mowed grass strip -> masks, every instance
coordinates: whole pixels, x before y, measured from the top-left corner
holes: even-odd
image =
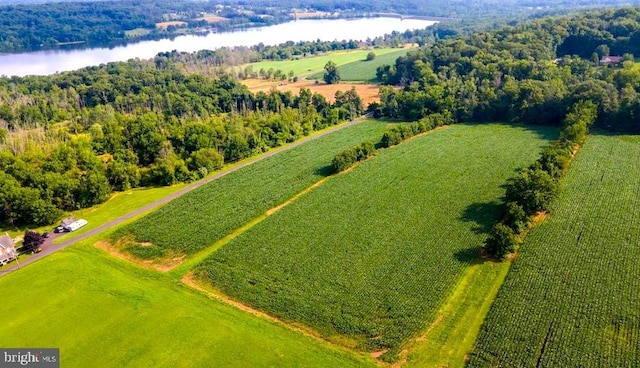
[[[62,367],[302,367],[353,367],[374,366],[369,360],[335,348],[314,339],[214,300],[156,272],[143,270],[126,262],[115,259],[86,242],[59,252],[0,279],[0,287],[7,297],[2,301],[11,317],[4,320],[0,337],[0,346],[17,347],[34,347],[43,346],[60,348]]]
[[[364,59],[358,60],[345,64],[339,65],[337,69],[342,81],[351,81],[374,82],[377,80],[376,72],[378,67],[385,65],[395,65],[395,62],[398,57],[404,56],[412,49],[406,48],[390,53],[379,55],[376,54],[376,59],[368,61]],[[322,80],[324,75],[324,70],[307,77],[307,79],[315,79]]]
[[[137,221],[124,227],[113,236],[112,240],[130,236],[140,243],[148,243],[141,246],[133,244],[126,246],[124,250],[139,258],[146,259],[160,258],[175,254],[186,255],[192,254],[212,244],[232,231],[275,206],[280,204],[330,173],[331,160],[338,152],[366,140],[379,140],[389,124],[383,121],[369,120],[362,123],[346,128],[258,162],[227,175],[180,197]]]
[[[431,322],[440,306],[475,258],[485,236],[480,231],[494,222],[497,215],[495,204],[503,193],[500,186],[506,178],[512,176],[515,168],[533,162],[544,144],[556,135],[556,129],[512,127],[505,125],[458,125],[437,131],[386,150],[347,173],[339,175],[239,236],[207,259],[196,270],[196,274],[215,288],[235,299],[289,321],[309,326],[326,336],[344,344],[367,350],[395,349]]]
[[[640,167],[640,136],[619,136],[591,135],[578,154],[562,186],[562,193],[553,205],[550,217],[532,230],[522,247],[485,321],[470,363],[471,367],[635,367],[640,361]]]
[[[251,66],[256,73],[261,69],[267,70],[269,69],[280,70],[287,74],[292,71],[298,76],[322,71],[328,61],[332,61],[338,65],[348,64],[360,60],[365,60],[366,56],[369,52],[374,52],[377,58],[387,54],[399,52],[398,48],[383,48],[385,49],[363,50],[342,50],[321,55],[292,60],[272,61],[274,60],[263,61],[242,66]],[[406,53],[410,48],[402,49]]]

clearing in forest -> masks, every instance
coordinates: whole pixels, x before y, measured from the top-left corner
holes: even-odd
[[[633,367],[640,362],[640,167],[640,136],[591,135],[579,152],[563,184],[562,193],[552,206],[551,215],[530,233],[513,264],[505,282],[484,323],[470,363],[472,367],[520,366],[525,367]]]
[[[456,125],[406,142],[386,150],[348,172],[334,177],[288,206],[237,237],[206,259],[195,271],[195,277],[201,282],[236,300],[293,323],[309,326],[327,338],[348,346],[371,351],[390,349],[391,360],[405,342],[433,321],[439,308],[477,257],[486,229],[496,221],[498,201],[503,192],[500,186],[518,167],[532,163],[540,150],[558,131],[552,128],[529,128],[495,124],[481,125]]]

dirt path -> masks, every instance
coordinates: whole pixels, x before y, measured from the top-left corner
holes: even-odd
[[[0,268],[0,277],[4,276],[16,270],[26,266],[43,258],[53,253],[98,234],[145,212],[155,209],[160,206],[191,191],[228,174],[239,170],[252,164],[273,156],[281,152],[289,150],[334,132],[359,123],[365,120],[370,115],[365,115],[359,118],[343,124],[335,126],[310,136],[298,140],[288,145],[276,148],[259,156],[251,158],[228,168],[212,176],[203,179],[134,211],[103,224],[73,239],[57,244],[52,243],[55,239],[64,234],[52,234],[52,236],[46,239],[42,247],[42,252],[36,254],[23,262],[14,262],[10,266],[6,265]]]

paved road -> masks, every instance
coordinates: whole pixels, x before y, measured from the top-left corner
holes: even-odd
[[[291,149],[339,130],[356,124],[365,120],[369,115],[364,116],[349,122],[323,131],[314,135],[299,140],[289,145],[277,148],[261,155],[247,160],[243,162],[209,177],[203,179],[167,196],[153,202],[141,208],[103,224],[73,239],[56,244],[52,241],[65,234],[58,234],[52,233],[42,246],[43,250],[23,262],[13,262],[0,268],[0,277],[23,267],[41,259],[59,250],[67,247],[102,232],[115,226],[142,213],[156,208],[166,203],[191,191],[221,177],[279,153]]]

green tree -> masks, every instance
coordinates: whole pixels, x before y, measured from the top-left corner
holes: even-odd
[[[324,81],[328,84],[335,84],[339,83],[340,79],[340,76],[338,71],[337,66],[332,60],[328,61],[324,67],[325,71],[324,76]]]
[[[376,55],[374,52],[369,52],[366,57],[366,61],[371,61],[375,59]]]
[[[498,223],[493,228],[490,233],[488,238],[485,241],[484,248],[487,254],[497,259],[504,259],[509,254],[515,251],[518,247],[519,241],[513,230],[508,226],[502,223]]]

